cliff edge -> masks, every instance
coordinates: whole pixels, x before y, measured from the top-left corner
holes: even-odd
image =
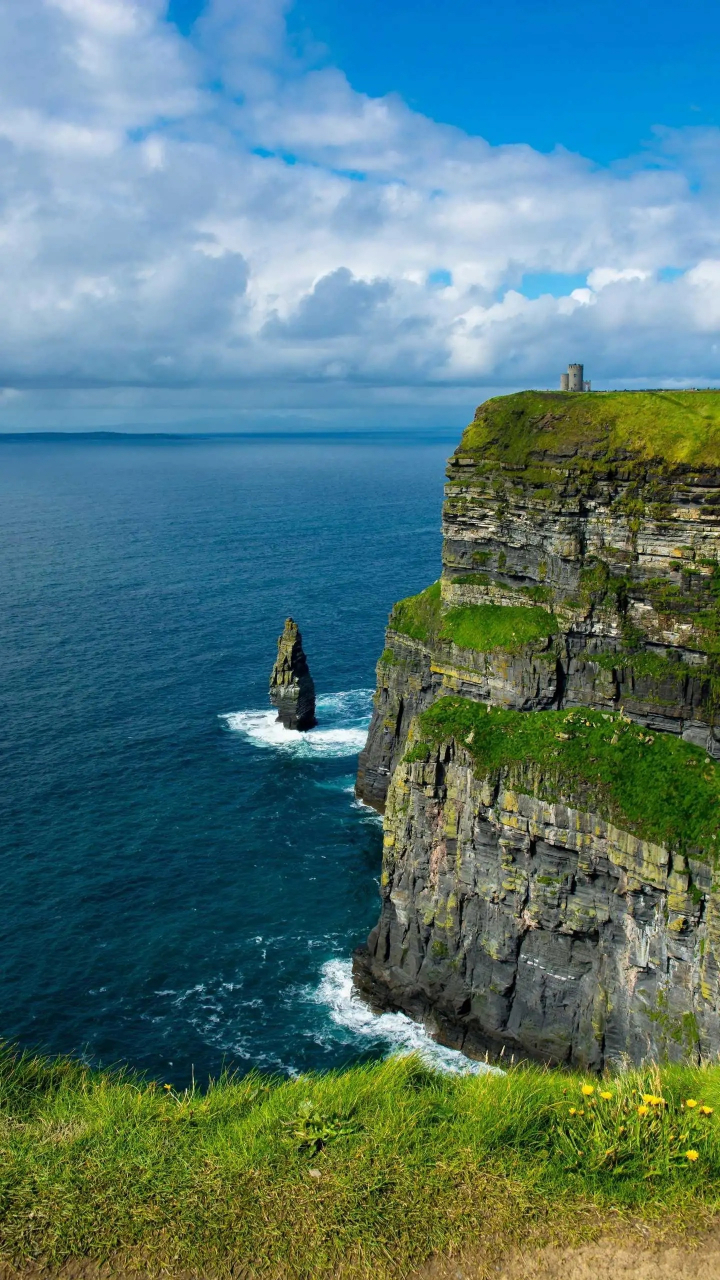
[[[482,404],[447,467],[441,579],[425,591],[396,605],[389,620],[368,740],[359,762],[357,793],[386,814],[381,920],[355,959],[355,983],[376,1007],[401,1009],[426,1022],[442,1040],[473,1054],[507,1048],[536,1058],[598,1067],[620,1058],[699,1056],[720,1050],[718,1014],[719,899],[714,896],[720,742],[720,392],[574,394],[526,392]]]

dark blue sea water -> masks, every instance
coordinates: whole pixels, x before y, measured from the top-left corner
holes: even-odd
[[[396,598],[416,591],[438,576],[443,463],[454,442],[450,437],[422,441],[344,438],[30,442],[0,444],[0,633],[2,684],[0,769],[2,1036],[54,1052],[82,1053],[92,1062],[122,1062],[179,1084],[217,1074],[223,1065],[290,1072],[331,1067],[418,1042],[423,1034],[400,1016],[377,1019],[350,997],[349,956],[376,919],[381,840],[379,819],[353,800],[352,786],[388,610]],[[318,728],[306,736],[279,732],[268,709],[267,681],[285,614],[299,620],[319,696]]]

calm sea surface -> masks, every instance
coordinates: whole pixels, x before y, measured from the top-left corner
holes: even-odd
[[[451,436],[420,441],[340,438],[0,443],[0,643],[1,1035],[32,1047],[84,1055],[92,1062],[122,1062],[179,1084],[217,1074],[223,1065],[289,1072],[337,1066],[425,1042],[422,1032],[399,1014],[376,1019],[350,995],[349,955],[377,917],[381,835],[378,818],[353,800],[352,787],[357,753],[363,743],[386,617],[394,599],[417,591],[438,576],[443,465],[455,442]],[[267,698],[268,677],[285,614],[299,621],[319,697],[318,728],[305,736],[278,731]]]

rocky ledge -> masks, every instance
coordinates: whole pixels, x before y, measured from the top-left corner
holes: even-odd
[[[358,771],[357,794],[383,812],[386,806],[381,921],[355,959],[355,984],[376,1007],[400,1009],[426,1022],[441,1039],[472,1054],[505,1048],[537,1058],[596,1066],[621,1058],[696,1055],[719,1050],[715,877],[718,806],[720,609],[720,393],[624,393],[576,395],[521,393],[482,405],[448,466],[441,580],[394,607],[380,661],[373,719]]]

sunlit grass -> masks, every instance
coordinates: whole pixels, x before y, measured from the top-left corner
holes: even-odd
[[[0,1250],[17,1265],[42,1258],[52,1266],[68,1258],[123,1259],[138,1266],[281,1277],[399,1277],[434,1252],[490,1240],[503,1249],[519,1239],[533,1222],[572,1234],[587,1203],[640,1213],[687,1216],[688,1204],[713,1209],[720,1193],[720,1069],[666,1068],[591,1080],[542,1068],[516,1067],[504,1074],[460,1077],[433,1074],[410,1058],[290,1081],[248,1077],[223,1079],[205,1091],[180,1092],[125,1076],[94,1073],[77,1064],[16,1057],[7,1052],[0,1065]]]
[[[550,636],[557,632],[558,626],[555,617],[543,608],[534,606],[504,606],[491,603],[451,608],[442,619],[440,636],[461,647],[483,652],[494,652],[498,650],[516,652],[528,645],[545,644]]]
[[[600,712],[589,708],[528,713],[495,708],[459,696],[441,697],[419,717],[419,739],[408,752],[406,760],[423,760],[432,746],[453,738],[471,754],[479,777],[500,769],[507,770],[507,783],[545,798],[588,808],[644,838],[669,843],[676,849],[692,850],[694,856],[715,862],[720,841],[720,767],[699,748],[670,734],[649,732],[620,714]]]
[[[567,457],[567,444],[576,445],[587,467],[606,466],[605,451],[609,457],[618,451],[628,451],[642,459],[661,458],[667,463],[716,465],[720,449],[720,391],[627,391],[581,394],[528,391],[492,398],[478,408],[475,419],[466,430],[459,452],[476,454],[484,464],[498,459],[512,466],[525,466],[541,455]],[[595,449],[583,450],[588,445]]]
[[[436,582],[418,595],[401,600],[394,606],[389,623],[390,629],[428,643],[449,641],[460,647],[488,653],[500,650],[516,652],[527,645],[545,644],[550,636],[557,632],[559,626],[553,614],[538,606],[503,606],[491,603],[442,609],[440,582]]]

